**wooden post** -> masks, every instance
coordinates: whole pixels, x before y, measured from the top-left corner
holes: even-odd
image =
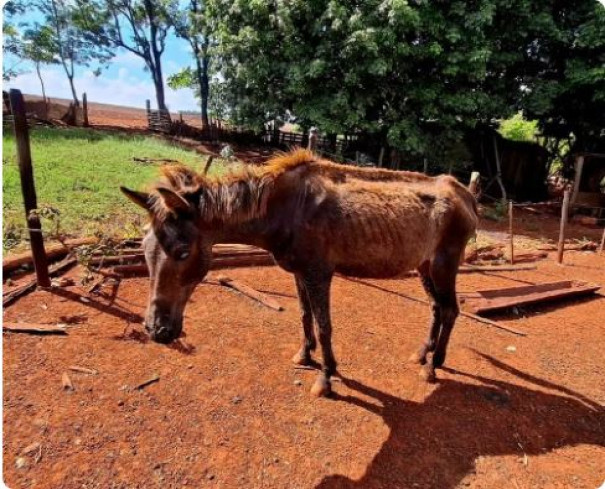
[[[148,124],[148,128],[151,128],[152,124],[151,115],[151,103],[149,99],[147,99],[146,102],[146,111]]]
[[[509,200],[508,210],[509,216],[509,223],[510,257],[510,262],[512,266],[514,263],[514,245],[513,222],[513,201]]]
[[[88,111],[87,96],[86,92],[85,91],[82,95],[82,99],[83,117],[83,125],[86,127],[90,126],[89,125]]]
[[[480,175],[480,173],[479,172],[473,171],[471,174],[471,176],[469,184],[469,190],[477,199],[479,191]]]
[[[603,231],[603,234],[600,245],[600,253],[602,254],[604,252],[605,246],[605,228]]]
[[[43,239],[39,217],[35,213],[37,202],[31,158],[28,128],[24,101],[21,92],[16,89],[11,89],[9,94],[13,119],[15,138],[17,149],[21,186],[23,197],[34,265],[38,285],[44,287],[50,287],[50,282],[47,259],[44,247]]]
[[[584,155],[577,155],[575,161],[575,171],[574,176],[573,189],[571,197],[571,202],[575,204],[577,197],[581,181],[583,171],[584,161]]]
[[[560,231],[558,245],[557,262],[562,265],[564,246],[565,232],[565,228],[568,216],[568,211],[570,196],[570,191],[567,187],[564,192],[563,202],[562,209],[560,227]]]
[[[423,163],[423,173],[427,175],[428,175],[428,161],[426,157],[425,156]]]
[[[317,128],[313,127],[310,130],[309,138],[308,143],[308,149],[311,151],[316,151],[317,148],[318,132]]]

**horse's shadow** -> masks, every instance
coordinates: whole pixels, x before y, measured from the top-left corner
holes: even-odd
[[[381,416],[390,429],[389,436],[371,462],[361,479],[355,480],[339,475],[331,475],[324,478],[315,489],[354,488],[394,488],[413,487],[446,489],[455,487],[465,476],[474,471],[475,460],[480,456],[517,455],[522,464],[525,456],[540,455],[561,447],[582,444],[605,446],[605,408],[577,393],[519,371],[488,356],[480,354],[489,362],[529,383],[558,393],[548,393],[501,381],[449,370],[474,381],[470,384],[457,380],[442,380],[432,394],[422,403],[403,400],[349,379],[342,379],[346,386],[381,403],[369,402],[355,396],[335,396],[338,401],[351,403]]]

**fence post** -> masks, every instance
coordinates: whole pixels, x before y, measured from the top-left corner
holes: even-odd
[[[561,217],[559,239],[558,244],[557,263],[562,264],[564,248],[565,230],[566,223],[568,218],[568,210],[570,198],[570,191],[567,187],[564,192]]]
[[[514,245],[513,222],[513,201],[509,200],[508,204],[509,224],[509,236],[510,258],[510,264],[513,265],[514,263]]]
[[[87,96],[87,95],[85,91],[82,95],[82,99],[83,117],[83,123],[85,127],[88,127],[89,125],[88,111]]]
[[[308,145],[308,150],[315,152],[317,148],[318,133],[318,129],[314,127],[312,127],[309,132]]]
[[[147,116],[148,128],[151,128],[152,123],[151,118],[151,103],[149,99],[147,99],[146,102],[146,112]]]
[[[13,119],[15,138],[17,149],[21,185],[26,215],[26,220],[30,237],[31,248],[38,286],[49,287],[50,283],[47,258],[44,247],[43,239],[39,217],[34,212],[37,208],[37,201],[34,180],[30,149],[29,136],[24,100],[20,91],[16,89],[11,89],[9,95]]]

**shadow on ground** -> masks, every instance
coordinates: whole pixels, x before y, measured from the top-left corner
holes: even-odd
[[[441,380],[435,390],[422,404],[397,398],[351,379],[341,379],[347,387],[371,398],[373,403],[356,396],[336,396],[337,401],[350,403],[381,416],[390,429],[390,434],[360,480],[355,480],[339,475],[331,475],[323,479],[315,489],[360,488],[430,487],[445,489],[456,487],[463,478],[474,471],[475,460],[481,456],[518,455],[521,461],[524,455],[539,455],[560,448],[582,444],[605,446],[605,409],[582,395],[517,370],[491,357],[477,353],[491,364],[524,382],[556,393],[550,393],[449,369],[449,372],[459,376],[461,380]]]

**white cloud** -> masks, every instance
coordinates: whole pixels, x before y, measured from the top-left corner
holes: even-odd
[[[89,101],[125,106],[144,108],[146,99],[150,99],[155,107],[155,89],[148,73],[143,73],[150,79],[142,79],[135,77],[129,67],[135,68],[127,63],[118,70],[117,78],[110,78],[103,74],[98,78],[89,70],[79,75],[75,79],[76,90],[79,97],[85,91]],[[67,78],[60,67],[49,67],[42,70],[47,96],[62,98],[71,98],[71,92]],[[170,89],[166,84],[165,89],[166,103],[172,111],[185,110],[198,110],[198,103],[194,96],[193,90],[183,89],[177,91]],[[41,95],[41,89],[39,81],[34,71],[20,75],[8,83],[9,88],[19,88],[23,93]]]

